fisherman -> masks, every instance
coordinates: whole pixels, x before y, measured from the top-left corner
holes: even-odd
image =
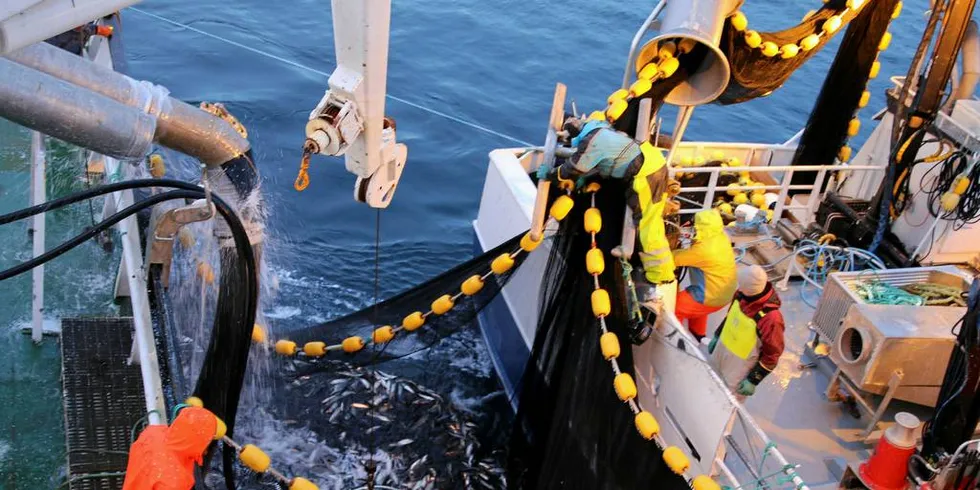
[[[708,315],[731,303],[737,289],[736,274],[736,258],[730,241],[724,230],[724,224],[718,211],[713,209],[698,212],[695,216],[693,244],[690,248],[674,251],[673,258],[676,267],[688,267],[688,275],[691,284],[684,290],[678,293],[674,312],[680,322],[687,321],[689,331],[699,340],[705,337]]]
[[[716,331],[708,347],[711,358],[711,364],[740,402],[754,394],[757,386],[776,366],[784,348],[784,320],[780,310],[780,301],[764,270],[756,264],[738,269],[737,278],[738,290],[724,322]]]
[[[585,120],[577,117],[568,117],[563,127],[571,138],[570,143],[578,151],[557,168],[559,180],[577,179],[580,183],[590,176],[631,180],[631,185],[627,197],[627,203],[632,213],[641,247],[639,254],[643,266],[645,279],[653,286],[641,301],[650,306],[655,287],[675,282],[673,257],[666,237],[664,215],[677,207],[669,198],[669,175],[664,156],[660,150],[646,142],[641,144],[626,134],[613,129],[602,112],[596,111]],[[641,343],[644,338],[634,338]],[[679,190],[679,184],[673,188]]]
[[[195,484],[194,475],[195,465],[200,465],[205,451],[212,441],[224,435],[225,425],[207,409],[191,406],[183,408],[170,426],[152,425],[145,428],[130,450],[123,490],[190,490]]]

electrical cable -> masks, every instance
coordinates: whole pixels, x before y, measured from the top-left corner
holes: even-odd
[[[11,212],[0,216],[0,225],[8,224],[40,213],[57,209],[84,200],[119,191],[140,188],[170,188],[205,192],[201,186],[174,179],[137,179],[107,184],[69,195],[30,207]],[[227,206],[218,196],[213,194],[212,198],[215,203]]]

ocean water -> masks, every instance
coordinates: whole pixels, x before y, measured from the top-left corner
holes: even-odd
[[[580,112],[600,108],[620,81],[630,39],[655,2],[554,2],[443,0],[412,2],[394,0],[387,90],[391,95],[508,136],[495,135],[392,99],[385,110],[398,121],[398,139],[409,146],[409,159],[392,206],[380,214],[380,286],[382,297],[407,288],[471,256],[471,220],[475,217],[490,149],[542,142],[555,81],[565,83]],[[329,319],[373,303],[375,211],[352,200],[354,178],[344,170],[342,160],[314,156],[309,189],[299,194],[291,187],[298,168],[306,117],[326,89],[326,77],[132,10],[122,13],[129,75],[166,86],[178,99],[221,101],[248,127],[269,210],[270,248],[267,277],[276,287],[261,311],[276,333]],[[30,274],[0,284],[0,347],[7,351],[0,363],[0,489],[57,487],[64,463],[58,345],[50,338],[37,348],[19,330],[30,321]],[[285,2],[193,0],[147,1],[138,8],[322,72],[330,72],[334,65],[329,2],[305,0]],[[791,137],[803,126],[839,41],[834,41],[769,97],[737,106],[697,108],[687,139],[779,143]],[[106,255],[96,244],[88,244],[48,265],[46,298],[50,317],[115,313],[111,292],[118,252]],[[870,117],[883,107],[888,76],[905,74],[907,61],[920,37],[925,0],[907,1],[903,16],[892,25],[893,46],[881,56],[883,74],[871,83],[872,103],[860,113],[864,126],[856,145],[870,134]],[[0,119],[0,212],[8,212],[27,204],[29,134]],[[477,334],[444,348],[440,361],[454,360],[458,378],[477,379],[486,396],[494,392],[490,362]],[[820,2],[749,2],[743,8],[755,30],[776,30],[793,24]],[[77,152],[52,143],[49,197],[85,188]],[[0,266],[7,267],[30,256],[30,245],[23,223],[0,228]],[[92,217],[86,206],[48,215],[49,246],[79,231]],[[457,392],[457,405],[479,411],[481,397]],[[277,428],[264,436],[261,423],[246,433],[270,441],[282,434]],[[294,448],[284,446],[272,454],[285,458]],[[452,352],[472,355],[463,363]]]

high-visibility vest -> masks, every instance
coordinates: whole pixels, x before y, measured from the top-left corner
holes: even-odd
[[[758,333],[757,328],[758,322],[766,313],[761,311],[752,317],[747,316],[741,310],[737,298],[732,304],[727,315],[720,337],[721,343],[732,353],[743,360],[748,359],[758,342]]]

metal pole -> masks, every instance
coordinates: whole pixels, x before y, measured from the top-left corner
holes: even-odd
[[[664,8],[666,4],[666,0],[661,0],[654,8],[650,14],[635,34],[632,40],[625,69],[622,86],[621,88],[626,89],[629,85],[630,76],[635,61],[636,51],[643,36],[649,29],[653,22]]]
[[[45,155],[44,136],[35,130],[32,134],[31,189],[31,206],[37,205],[46,201]],[[44,286],[44,265],[42,264],[32,270],[32,327],[31,336],[34,343],[41,343],[43,334]],[[33,244],[33,256],[37,257],[45,253],[45,213],[39,213],[32,218],[33,223],[31,228]]]
[[[144,396],[148,414],[148,423],[153,425],[166,424],[166,409],[163,396],[161,379],[151,320],[146,278],[139,239],[139,233],[135,215],[125,219],[117,225],[123,246],[123,256],[130,292],[130,299],[132,306],[134,329],[133,349],[135,356],[129,360],[139,364],[143,380]],[[133,203],[132,190],[122,191],[117,204],[117,208],[125,208]],[[112,161],[114,167],[119,163]]]
[[[624,211],[623,226],[620,246],[615,248],[612,252],[613,256],[629,260],[633,255],[636,238],[636,226],[631,209],[627,205]],[[639,109],[639,113],[636,131],[636,140],[642,144],[649,141],[652,115],[652,100],[648,98],[640,100]]]
[[[672,158],[676,150],[679,146],[682,140],[684,133],[692,115],[695,106],[682,106],[678,115],[678,119],[671,137],[672,143],[666,159],[666,164],[669,166],[672,162]]]

